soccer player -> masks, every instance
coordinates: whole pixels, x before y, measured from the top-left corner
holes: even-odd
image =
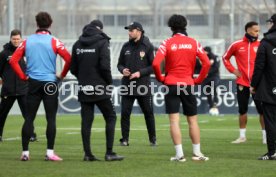
[[[255,93],[255,99],[262,102],[262,106],[264,115],[264,119],[265,127],[267,134],[267,153],[257,159],[262,160],[276,160],[276,68],[276,14],[273,14],[269,20],[267,20],[269,31],[265,33],[263,38],[258,49],[256,58],[254,71],[251,84],[251,92]]]
[[[121,146],[129,146],[130,117],[134,101],[137,99],[138,103],[140,106],[144,115],[148,132],[149,141],[151,146],[157,146],[156,139],[155,120],[153,110],[152,95],[150,87],[150,75],[153,71],[152,70],[152,63],[154,56],[154,48],[148,38],[144,35],[144,31],[142,26],[139,22],[134,22],[124,28],[128,30],[129,37],[129,41],[124,44],[121,50],[117,67],[119,71],[123,74],[122,85],[130,89],[126,92],[122,93],[121,120],[121,127],[122,137],[120,140]]]
[[[59,40],[51,35],[51,31],[47,30],[51,27],[52,21],[51,15],[46,12],[40,12],[35,16],[38,29],[37,29],[35,34],[33,34],[21,43],[10,60],[10,64],[18,76],[23,80],[28,81],[29,87],[27,95],[27,116],[22,129],[22,142],[23,150],[21,158],[22,161],[26,161],[30,160],[29,149],[29,141],[31,134],[33,131],[33,123],[35,119],[37,111],[42,100],[43,102],[46,114],[47,126],[46,130],[47,144],[47,148],[45,160],[56,161],[60,161],[63,159],[54,153],[54,147],[56,132],[56,116],[58,105],[58,93],[57,82],[65,77],[70,67],[71,57],[69,53],[65,48],[63,43]],[[56,63],[57,53],[64,59],[65,63],[63,70],[60,75],[56,75]],[[26,75],[19,66],[19,60],[25,55],[27,62],[27,68]]]
[[[236,76],[237,90],[237,97],[239,109],[239,118],[240,136],[235,140],[231,143],[237,144],[246,142],[246,134],[247,116],[248,106],[250,94],[250,85],[254,68],[254,64],[258,47],[260,43],[258,39],[260,28],[257,22],[251,21],[253,22],[248,22],[245,26],[245,36],[240,40],[233,42],[223,56],[223,62],[228,71]],[[266,135],[265,128],[263,120],[263,112],[261,102],[254,99],[254,94],[251,95],[255,103],[257,111],[260,116],[260,122],[262,130],[263,140],[263,144],[266,144]],[[237,69],[231,64],[230,60],[232,56],[234,56],[237,64]]]
[[[163,41],[158,50],[153,62],[153,66],[154,72],[158,81],[163,83],[167,86],[169,90],[165,97],[166,113],[169,114],[170,124],[170,132],[176,151],[176,155],[169,160],[183,162],[186,160],[182,146],[182,141],[180,125],[180,117],[179,113],[180,103],[182,103],[184,115],[186,115],[189,127],[189,132],[193,148],[193,155],[192,159],[198,161],[206,161],[210,159],[202,154],[200,146],[200,130],[197,119],[197,107],[196,98],[193,90],[194,84],[199,84],[204,80],[208,73],[210,66],[209,60],[207,56],[199,42],[188,36],[186,31],[187,21],[184,16],[175,14],[169,18],[168,25],[173,33],[171,37]],[[202,64],[202,68],[199,74],[198,78],[193,78],[194,70],[196,63],[196,57],[198,57]],[[161,74],[161,68],[160,70],[161,63],[165,58],[165,76]]]
[[[113,104],[111,100],[111,92],[106,88],[112,84],[112,79],[110,63],[110,49],[109,42],[110,38],[103,32],[103,25],[101,21],[97,20],[94,20],[83,28],[83,32],[78,41],[75,42],[72,49],[72,64],[70,68],[71,73],[76,76],[79,83],[80,89],[78,95],[79,102],[81,103],[81,130],[83,146],[85,154],[83,161],[99,161],[93,154],[90,147],[91,129],[94,118],[94,108],[96,104],[102,113],[106,123],[106,149],[105,160],[110,161],[123,160],[124,156],[120,156],[113,152],[114,132],[115,134],[116,115]]]
[[[21,42],[22,41],[21,34],[20,30],[15,29],[11,31],[10,38],[10,42],[5,44],[3,50],[0,54],[0,74],[2,85],[1,93],[0,112],[0,143],[2,140],[3,130],[7,116],[15,101],[17,100],[20,109],[22,114],[23,118],[26,119],[26,108],[27,104],[26,103],[27,99],[26,98],[28,87],[27,81],[23,81],[17,76],[8,63],[12,55]],[[26,63],[22,57],[19,63],[19,65],[25,73],[26,67]],[[35,141],[37,140],[35,132],[34,134],[33,132],[30,141]]]

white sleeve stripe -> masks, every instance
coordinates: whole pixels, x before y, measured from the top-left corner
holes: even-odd
[[[225,58],[229,51],[232,47],[234,45],[238,43],[243,41],[244,40],[239,40],[237,41],[232,43],[227,50],[223,56],[223,59],[225,62]]]
[[[203,48],[202,47],[198,41],[196,41],[197,45],[197,52],[204,53]]]
[[[56,48],[59,49],[64,50],[65,48],[64,43],[62,42],[58,39],[54,37],[53,38],[56,42]]]
[[[160,52],[164,55],[166,54],[166,48],[167,40],[164,40],[160,46],[159,47]]]

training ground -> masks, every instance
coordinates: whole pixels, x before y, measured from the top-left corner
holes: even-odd
[[[169,123],[167,115],[156,115],[156,121],[157,137],[158,147],[150,147],[149,144],[145,123],[143,116],[131,116],[130,146],[126,147],[119,146],[120,130],[120,117],[118,116],[115,136],[114,151],[126,158],[120,162],[104,162],[105,144],[104,122],[102,116],[96,116],[92,130],[92,149],[95,156],[103,161],[97,162],[84,162],[80,130],[80,115],[57,115],[57,132],[55,148],[55,152],[65,160],[61,162],[49,162],[44,161],[44,157],[46,149],[46,141],[45,132],[46,122],[43,115],[37,117],[35,121],[35,127],[39,141],[30,143],[30,161],[24,162],[20,162],[21,148],[21,140],[20,136],[23,119],[19,116],[9,116],[7,120],[4,132],[4,141],[0,143],[0,177],[179,177],[252,177],[275,176],[276,168],[276,161],[259,161],[255,159],[266,152],[266,145],[262,145],[262,139],[259,121],[257,115],[249,115],[247,134],[247,142],[242,144],[231,144],[230,142],[238,137],[238,120],[237,115],[218,116],[212,117],[208,115],[199,115],[199,123],[201,130],[201,142],[202,152],[208,156],[210,160],[206,162],[195,162],[191,160],[192,154],[192,146],[188,134],[188,128],[186,120],[182,115],[181,123],[183,138],[183,144],[187,161],[183,163],[169,161],[170,157],[176,155],[169,132]]]

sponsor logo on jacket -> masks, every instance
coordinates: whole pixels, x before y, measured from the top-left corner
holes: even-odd
[[[259,47],[254,47],[253,49],[255,53],[257,52],[258,48]]]
[[[276,55],[276,49],[275,47],[272,51],[272,54]]]
[[[81,86],[81,90],[84,91],[94,91],[94,87],[91,85],[84,85],[86,86]]]
[[[276,94],[276,88],[275,86],[272,90],[272,92],[275,96]]]
[[[124,55],[131,55],[131,53],[128,49],[127,52],[126,50]]]
[[[246,51],[244,47],[240,47],[242,48],[239,48],[239,52],[245,52]]]
[[[77,55],[85,53],[94,53],[97,51],[94,49],[81,49],[77,48],[76,51],[76,53]]]
[[[171,50],[174,51],[181,49],[192,49],[192,45],[190,44],[177,44],[179,45],[175,44],[172,44],[171,46]]]
[[[7,57],[7,61],[9,61],[12,57],[12,55],[11,55]]]

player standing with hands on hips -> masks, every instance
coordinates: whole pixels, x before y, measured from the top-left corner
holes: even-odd
[[[193,152],[192,160],[199,161],[206,161],[210,159],[201,153],[200,142],[200,129],[198,125],[196,98],[192,88],[196,84],[200,84],[206,77],[210,67],[210,63],[208,58],[202,47],[195,39],[188,37],[186,31],[187,21],[184,16],[175,14],[169,18],[168,25],[173,33],[171,37],[163,41],[158,50],[153,62],[153,68],[157,80],[168,86],[169,92],[165,96],[166,113],[169,114],[170,124],[170,131],[176,152],[175,156],[170,159],[172,161],[185,162],[186,160],[182,146],[182,138],[180,124],[180,117],[179,113],[180,103],[182,103],[184,115],[186,115],[189,127],[189,132],[191,140],[192,140]],[[198,78],[193,78],[194,71],[196,63],[196,57],[198,57],[202,64],[202,68],[199,74]],[[161,63],[165,58],[165,76],[161,74],[161,68],[160,70]]]
[[[10,64],[18,76],[23,80],[28,81],[29,87],[27,95],[27,116],[22,129],[22,144],[23,150],[21,158],[22,161],[26,161],[30,160],[29,149],[29,141],[31,134],[33,131],[33,124],[41,101],[43,101],[47,123],[46,133],[47,141],[47,148],[45,158],[48,161],[60,161],[64,160],[54,153],[54,148],[56,133],[56,115],[58,107],[58,93],[57,82],[65,77],[70,68],[71,56],[64,46],[64,44],[58,39],[52,36],[49,30],[52,23],[52,19],[49,13],[45,12],[39,12],[35,17],[38,29],[37,29],[35,34],[30,35],[27,39],[22,42],[13,55],[10,61]],[[65,63],[62,73],[56,76],[56,61],[58,53],[64,59]],[[27,66],[26,74],[23,72],[18,63],[23,56],[26,56]]]

